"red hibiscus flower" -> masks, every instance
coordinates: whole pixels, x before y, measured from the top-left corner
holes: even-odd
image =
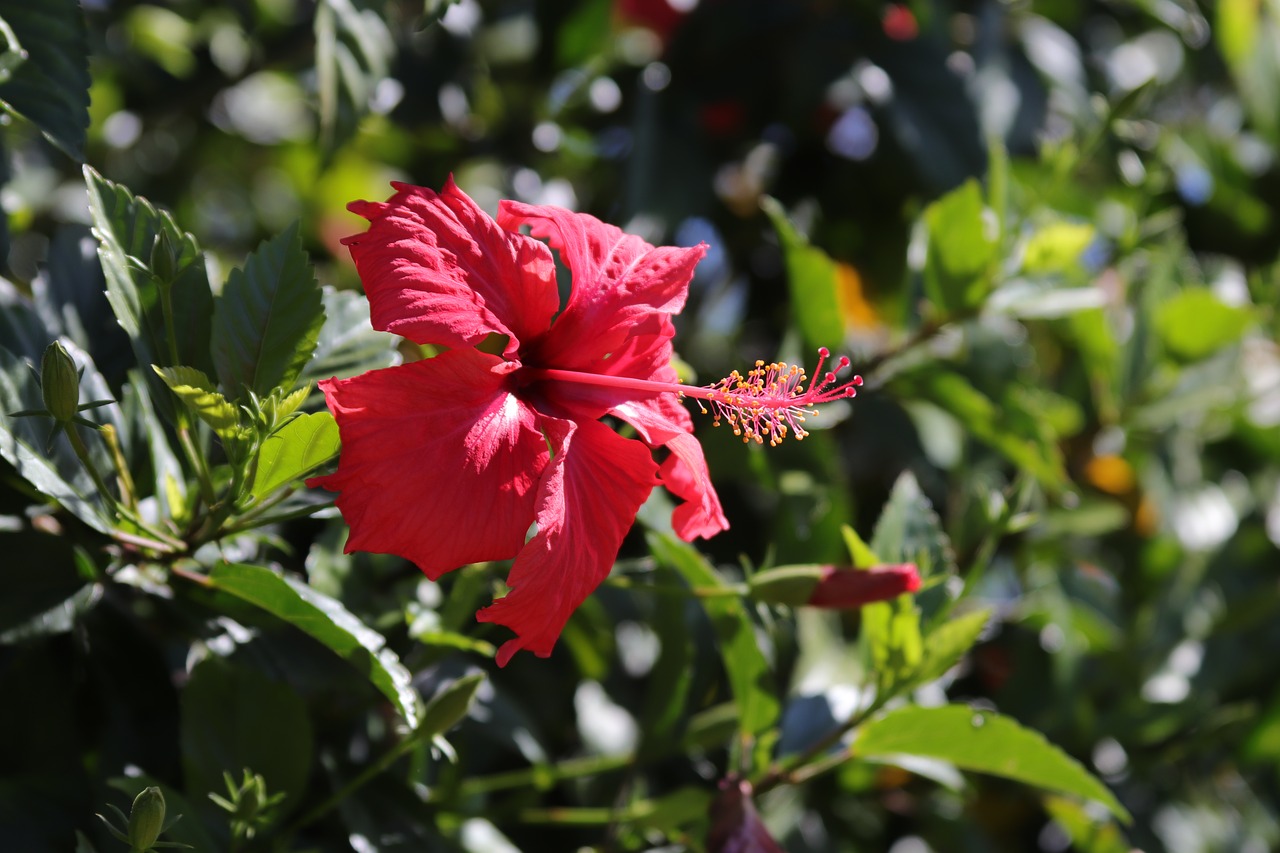
[[[682,386],[672,366],[672,315],[682,309],[693,270],[706,248],[655,247],[591,216],[503,200],[496,223],[450,180],[441,192],[400,183],[387,203],[355,202],[349,208],[371,222],[366,232],[346,239],[370,302],[373,327],[449,350],[431,359],[319,384],[340,428],[342,447],[337,472],[310,482],[339,493],[336,503],[352,530],[345,549],[397,554],[413,561],[432,579],[467,563],[514,558],[508,594],[477,614],[479,621],[503,624],[518,634],[497,653],[502,666],[521,648],[547,657],[571,613],[605,579],[637,511],[655,485],[664,485],[680,502],[673,516],[674,531],[685,540],[712,535],[728,527],[680,395],[699,397],[746,439],[774,441],[789,432],[801,437],[804,413],[815,403],[853,394],[851,383],[836,389],[832,372],[806,390],[796,383],[797,369],[773,364],[701,389]],[[544,238],[572,272],[572,292],[561,310],[551,252]],[[606,415],[631,424],[642,441],[621,437],[599,420]],[[475,348],[492,334],[506,338],[500,357]],[[668,451],[660,466],[652,456],[656,447]]]

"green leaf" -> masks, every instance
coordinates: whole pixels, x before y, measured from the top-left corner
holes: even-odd
[[[431,739],[448,731],[465,717],[473,701],[476,694],[486,677],[483,673],[473,673],[455,680],[439,690],[427,703],[422,713],[422,721],[414,733],[415,737]]]
[[[1071,841],[1073,850],[1083,853],[1130,853],[1134,848],[1124,837],[1118,826],[1110,820],[1098,821],[1093,818],[1085,807],[1077,801],[1058,796],[1045,796],[1044,805],[1050,817],[1064,830]]]
[[[940,625],[927,634],[923,642],[923,654],[914,671],[910,675],[910,686],[926,684],[939,678],[959,662],[966,652],[974,646],[990,618],[991,612],[985,608],[967,613]]]
[[[785,260],[790,291],[790,303],[795,322],[806,342],[814,349],[820,346],[838,346],[845,340],[845,330],[843,316],[837,295],[838,291],[837,267],[834,261],[820,249],[811,245],[790,220],[781,204],[773,198],[763,197],[761,205],[772,222],[777,233]]]
[[[162,368],[152,365],[155,371],[174,394],[178,396],[187,407],[221,436],[235,436],[239,421],[239,413],[236,407],[228,401],[214,388],[214,384],[202,371],[186,366]]]
[[[875,553],[862,539],[850,525],[841,525],[841,532],[852,563],[855,568],[865,569],[882,562]]]
[[[20,43],[26,59],[15,64],[7,53],[3,68],[12,75],[0,82],[0,107],[35,124],[51,142],[77,161],[84,161],[83,147],[89,122],[89,49],[87,31],[79,0],[42,0],[34,3],[17,0],[0,0],[0,16]]]
[[[90,207],[111,308],[131,342],[139,365],[190,365],[207,373],[212,367],[209,351],[210,321],[214,307],[202,253],[194,237],[180,230],[167,212],[157,210],[147,199],[134,196],[128,189],[104,179],[90,167],[83,168],[89,192]],[[165,233],[176,254],[177,277],[171,286],[175,338],[171,347],[164,323],[160,284],[141,259],[149,259],[158,234]],[[158,404],[161,399],[159,391],[153,396]],[[176,349],[176,361],[170,354]]]
[[[913,474],[908,471],[900,475],[878,520],[870,545],[870,551],[887,563],[915,563],[923,579],[941,573],[951,574],[956,571],[955,557],[951,544],[931,503],[921,490]]]
[[[208,657],[195,666],[181,694],[181,743],[185,790],[196,792],[223,791],[223,773],[239,774],[245,767],[264,777],[269,791],[286,793],[285,810],[299,803],[313,763],[312,731],[306,703],[292,684],[272,679],[258,671],[232,665],[222,658]]]
[[[395,45],[387,25],[374,9],[358,9],[350,0],[322,0],[317,4],[314,25],[316,44],[316,77],[318,89],[322,147],[329,154],[354,133],[359,121],[369,110],[377,84],[387,76]]]
[[[222,562],[215,566],[209,576],[210,586],[253,604],[287,622],[322,643],[365,675],[379,692],[388,699],[410,728],[416,728],[420,719],[417,695],[411,685],[411,674],[387,645],[384,637],[363,623],[339,602],[321,594],[303,583],[258,566]]]
[[[905,595],[891,601],[874,603],[861,608],[862,631],[860,636],[869,672],[874,677],[877,698],[886,698],[897,694],[914,682],[913,676],[918,671],[923,657],[923,643],[921,634],[919,612],[912,598]]]
[[[304,381],[316,381],[332,377],[345,378],[398,363],[397,344],[398,338],[391,334],[374,330],[371,325],[368,300],[361,294],[324,287],[322,298],[326,320],[320,331],[316,347],[300,378]]]
[[[971,179],[929,206],[924,216],[928,229],[928,247],[924,274],[926,294],[944,317],[979,308],[992,289],[997,249],[995,230],[988,221],[981,191],[977,180]]]
[[[1056,222],[1045,226],[1036,231],[1027,242],[1023,259],[1023,270],[1031,275],[1063,272],[1077,265],[1081,255],[1094,239],[1095,229],[1093,225],[1084,223]]]
[[[340,444],[337,423],[329,412],[298,415],[264,441],[259,452],[257,469],[251,490],[254,497],[261,498],[284,485],[299,479],[337,454]]]
[[[1078,762],[1045,740],[1043,736],[1002,715],[955,704],[938,707],[905,706],[861,727],[851,749],[857,757],[904,755],[920,756],[947,761],[963,769],[987,773],[1101,803],[1124,822],[1131,821],[1129,814],[1108,789]]]
[[[292,387],[315,348],[324,317],[321,293],[295,223],[275,238],[263,242],[247,260],[244,269],[233,270],[214,308],[213,321],[214,336],[213,357],[221,387],[234,399],[240,399],[250,390],[264,397],[277,387]]]
[[[1196,287],[1185,290],[1165,301],[1158,307],[1155,317],[1155,328],[1167,349],[1176,357],[1186,361],[1193,361],[1205,358],[1220,349],[1238,341],[1243,335],[1252,320],[1250,311],[1243,307],[1225,305],[1209,288]]]
[[[711,621],[719,642],[721,655],[739,713],[739,729],[745,735],[758,736],[775,724],[780,711],[773,675],[756,639],[755,627],[740,599],[727,597],[702,597],[701,603]],[[721,577],[694,548],[668,535],[650,532],[647,537],[651,552],[658,561],[676,570],[691,588],[714,588],[727,586]]]

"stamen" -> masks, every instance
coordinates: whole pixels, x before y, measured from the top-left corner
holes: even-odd
[[[822,346],[814,373],[822,381],[813,381],[805,388],[807,375],[803,368],[781,362],[766,364],[760,360],[744,375],[735,370],[725,379],[705,387],[714,425],[726,422],[744,442],[768,443],[775,447],[790,434],[800,441],[809,434],[803,427],[807,417],[817,417],[816,405],[854,397],[864,380],[857,374],[845,382],[837,385],[837,374],[849,367],[849,359],[841,356],[834,370],[823,373],[823,367],[831,352]]]

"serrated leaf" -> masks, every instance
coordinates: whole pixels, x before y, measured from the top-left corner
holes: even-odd
[[[365,675],[376,689],[389,700],[410,728],[417,728],[420,718],[417,695],[411,684],[412,676],[387,645],[383,636],[363,623],[339,602],[322,594],[303,583],[258,566],[222,562],[215,566],[208,576],[210,586],[253,604],[287,622],[322,643]]]
[[[889,563],[915,563],[923,579],[941,573],[953,574],[956,569],[954,553],[951,544],[931,503],[921,490],[913,474],[908,471],[900,475],[878,520],[870,545],[870,552]]]
[[[978,308],[992,289],[997,245],[994,231],[987,219],[982,193],[976,180],[971,179],[929,206],[925,214],[928,231],[928,247],[924,274],[926,293],[942,315],[947,316]]]
[[[414,733],[414,737],[428,740],[445,733],[465,717],[476,694],[486,677],[483,673],[473,673],[455,680],[438,691],[427,703],[422,714],[422,722]]]
[[[83,13],[78,0],[42,0],[36,3],[0,0],[0,15],[12,30],[25,54],[23,62],[4,64],[13,74],[0,85],[0,105],[8,112],[31,121],[54,144],[75,160],[84,161],[83,147],[89,122],[89,44]]]
[[[218,380],[232,399],[241,399],[249,390],[263,397],[278,387],[292,387],[315,348],[324,317],[321,293],[295,223],[275,238],[263,242],[247,260],[243,270],[233,270],[215,306],[213,318],[214,339],[213,354]]]
[[[316,381],[333,377],[346,378],[371,370],[387,367],[399,363],[396,336],[374,330],[371,325],[368,300],[360,294],[350,291],[340,291],[324,286],[322,298],[326,319],[320,331],[316,347],[300,378],[301,381]]]
[[[251,490],[254,497],[261,498],[278,488],[299,479],[337,454],[340,444],[338,427],[330,412],[298,415],[264,441],[259,452],[257,470]]]
[[[1009,718],[996,713],[953,704],[939,707],[905,706],[861,727],[851,748],[857,757],[884,757],[901,754],[945,760],[962,769],[992,774],[1057,792],[1099,802],[1126,823],[1131,820],[1128,812],[1107,788],[1078,762],[1050,743],[1039,733],[1025,728]]]
[[[1251,314],[1246,308],[1226,305],[1209,288],[1190,288],[1165,301],[1157,308],[1154,321],[1156,330],[1165,346],[1175,357],[1188,361],[1203,359],[1216,351],[1237,341],[1241,338],[1251,322]]]
[[[212,366],[209,351],[211,317],[215,308],[202,253],[194,237],[180,230],[167,212],[157,210],[146,198],[136,197],[126,188],[105,179],[87,166],[84,173],[89,192],[89,201],[111,308],[131,342],[138,364],[189,365],[208,373]],[[177,255],[177,267],[181,270],[171,287],[175,339],[171,348],[164,322],[159,284],[140,260],[149,258],[158,233],[165,232]],[[176,349],[176,360],[170,355]]]
[[[756,639],[754,625],[740,600],[733,597],[705,597],[699,600],[711,621],[719,641],[721,655],[739,712],[739,728],[746,735],[759,736],[775,724],[780,712],[780,706],[773,683],[773,675]],[[647,537],[650,549],[656,559],[677,571],[692,588],[725,587],[725,582],[696,550],[666,534],[650,533]]]
[[[184,366],[161,368],[153,365],[153,369],[190,410],[222,436],[234,435],[239,421],[237,408],[223,397],[215,388],[213,382],[200,370]]]
[[[797,326],[811,348],[841,345],[845,336],[845,327],[837,293],[838,282],[836,264],[825,252],[809,243],[790,220],[781,204],[774,199],[766,197],[760,203],[776,230],[785,260],[790,296],[790,306]]]

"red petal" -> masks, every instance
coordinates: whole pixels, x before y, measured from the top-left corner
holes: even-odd
[[[669,394],[663,394],[652,399],[627,401],[613,408],[610,413],[633,425],[650,446],[665,446],[672,452],[659,471],[660,480],[672,494],[685,501],[677,506],[673,514],[673,529],[683,540],[690,541],[698,537],[709,538],[729,527],[709,474],[701,446],[692,433],[692,419],[682,403]]]
[[[570,615],[608,575],[623,539],[655,483],[656,466],[643,443],[623,438],[595,420],[578,422],[542,416],[541,422],[555,453],[539,484],[537,514],[538,532],[518,555],[508,579],[511,592],[477,614],[478,621],[507,625],[519,636],[503,644],[496,660],[504,666],[518,649],[527,649],[542,657],[548,656]]]
[[[338,471],[308,482],[340,493],[336,503],[352,530],[345,549],[397,554],[413,561],[431,578],[474,561],[511,558],[521,550],[534,515],[535,485],[549,460],[535,412],[505,389],[506,361],[465,348],[449,351],[435,358],[371,372],[346,380],[330,379],[319,383],[339,426],[342,444]]]
[[[917,591],[922,584],[915,564],[874,565],[868,569],[828,566],[809,598],[807,604],[814,607],[837,609],[852,609],[874,602],[890,600],[904,593]]]
[[[348,207],[371,222],[367,232],[345,238],[370,301],[373,327],[398,334],[420,343],[454,347],[474,345],[491,333],[510,335],[505,354],[514,355],[522,341],[529,341],[546,331],[559,305],[553,258],[544,244],[501,228],[449,179],[442,192],[395,182],[396,194],[385,203],[355,202]]]
[[[656,332],[651,325],[654,313],[674,314],[683,307],[694,268],[707,249],[702,245],[692,248],[654,247],[642,239],[589,216],[550,206],[537,206],[504,200],[499,209],[498,224],[512,231],[528,224],[534,237],[546,238],[572,272],[572,293],[564,312],[557,318],[550,333],[539,344],[539,359],[543,365],[575,369],[611,353],[633,334]]]

